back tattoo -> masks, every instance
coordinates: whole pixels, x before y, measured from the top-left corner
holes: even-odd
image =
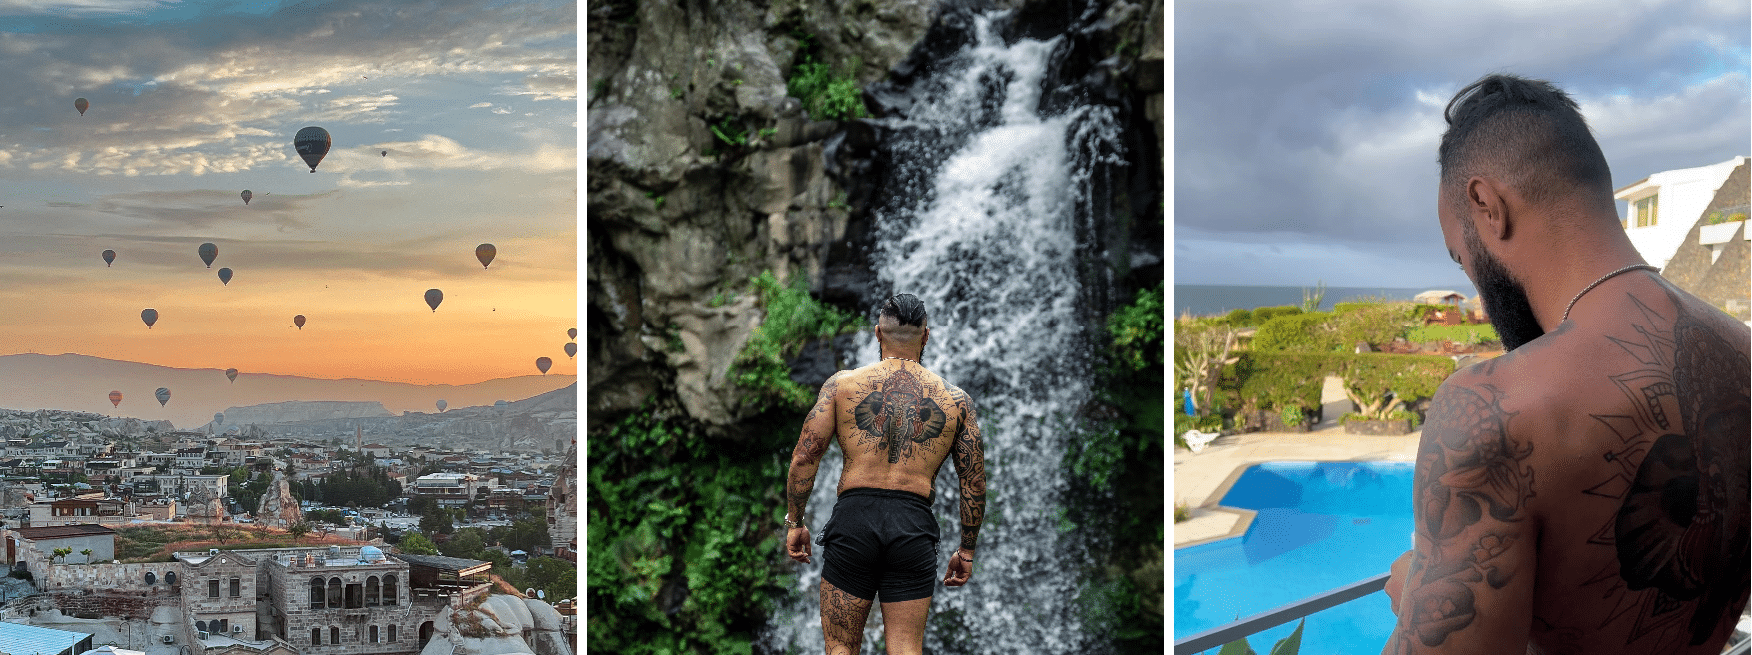
[[[927,394],[924,385],[910,371],[897,369],[879,381],[856,402],[853,412],[854,422],[859,429],[858,442],[871,454],[886,452],[887,463],[900,463],[914,456],[914,446],[925,444],[941,436],[948,421],[947,413]]]
[[[1668,292],[1677,313],[1672,319],[1662,316],[1632,296],[1643,317],[1634,326],[1635,334],[1608,338],[1642,366],[1611,378],[1636,410],[1626,414],[1592,416],[1616,435],[1619,442],[1601,456],[1616,468],[1607,478],[1583,492],[1590,500],[1617,504],[1616,512],[1588,543],[1614,548],[1618,559],[1586,582],[1616,605],[1603,625],[1626,619],[1635,621],[1628,641],[1652,640],[1661,649],[1706,643],[1722,623],[1732,623],[1746,592],[1749,517],[1746,510],[1749,470],[1749,373],[1745,357],[1710,325],[1686,313],[1679,298]]]

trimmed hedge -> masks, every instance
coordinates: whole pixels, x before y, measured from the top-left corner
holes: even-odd
[[[1287,350],[1325,352],[1332,351],[1340,345],[1337,333],[1325,328],[1332,315],[1320,312],[1298,313],[1277,316],[1263,322],[1254,337],[1251,348],[1260,351],[1283,351]],[[1256,318],[1266,308],[1255,311]]]
[[[1273,307],[1262,307],[1254,309],[1252,313],[1253,320],[1258,323],[1262,324],[1274,318],[1281,316],[1295,315],[1303,313],[1301,308],[1296,306],[1275,306]]]
[[[1365,396],[1379,396],[1390,390],[1407,403],[1431,397],[1442,382],[1454,371],[1455,363],[1448,357],[1436,355],[1398,355],[1382,353],[1311,353],[1250,351],[1238,353],[1238,362],[1226,368],[1218,386],[1236,405],[1249,400],[1259,408],[1281,408],[1293,406],[1311,410],[1320,406],[1321,381],[1327,374],[1344,378],[1349,387]]]

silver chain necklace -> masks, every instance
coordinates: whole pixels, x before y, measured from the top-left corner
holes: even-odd
[[[916,360],[911,359],[897,356],[891,356],[889,357],[884,357],[883,360],[897,359],[905,361],[910,361],[916,364],[921,363]]]
[[[1575,295],[1566,307],[1562,320],[1567,321],[1570,312],[1576,302],[1586,293],[1607,280],[1613,277],[1626,272],[1637,269],[1647,269],[1658,273],[1659,269],[1652,265],[1643,264],[1639,265],[1633,265],[1622,268],[1605,275],[1588,285]]]

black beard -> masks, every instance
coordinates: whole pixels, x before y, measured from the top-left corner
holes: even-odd
[[[1480,295],[1483,306],[1506,351],[1511,351],[1546,334],[1535,316],[1522,285],[1513,278],[1503,265],[1479,244],[1475,236],[1468,234],[1467,243],[1471,258],[1474,282]]]

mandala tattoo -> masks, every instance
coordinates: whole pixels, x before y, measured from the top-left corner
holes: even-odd
[[[1613,344],[1630,354],[1641,366],[1610,378],[1628,399],[1633,412],[1592,416],[1619,438],[1601,457],[1613,465],[1612,475],[1583,492],[1599,502],[1615,503],[1616,511],[1587,543],[1613,548],[1616,558],[1587,582],[1616,603],[1601,627],[1623,620],[1633,620],[1627,645],[1645,641],[1647,650],[1667,650],[1706,643],[1723,623],[1732,623],[1746,601],[1748,574],[1748,484],[1750,410],[1747,357],[1712,326],[1686,312],[1679,297],[1667,290],[1676,312],[1670,320],[1631,296],[1642,317],[1625,334],[1609,338]]]
[[[886,452],[887,461],[892,464],[908,460],[914,455],[914,445],[924,444],[941,435],[949,418],[942,408],[928,396],[922,383],[911,373],[903,369],[889,374],[880,384],[880,389],[871,392],[855,405],[853,416],[857,427],[869,435],[865,442],[874,441],[872,453]]]

